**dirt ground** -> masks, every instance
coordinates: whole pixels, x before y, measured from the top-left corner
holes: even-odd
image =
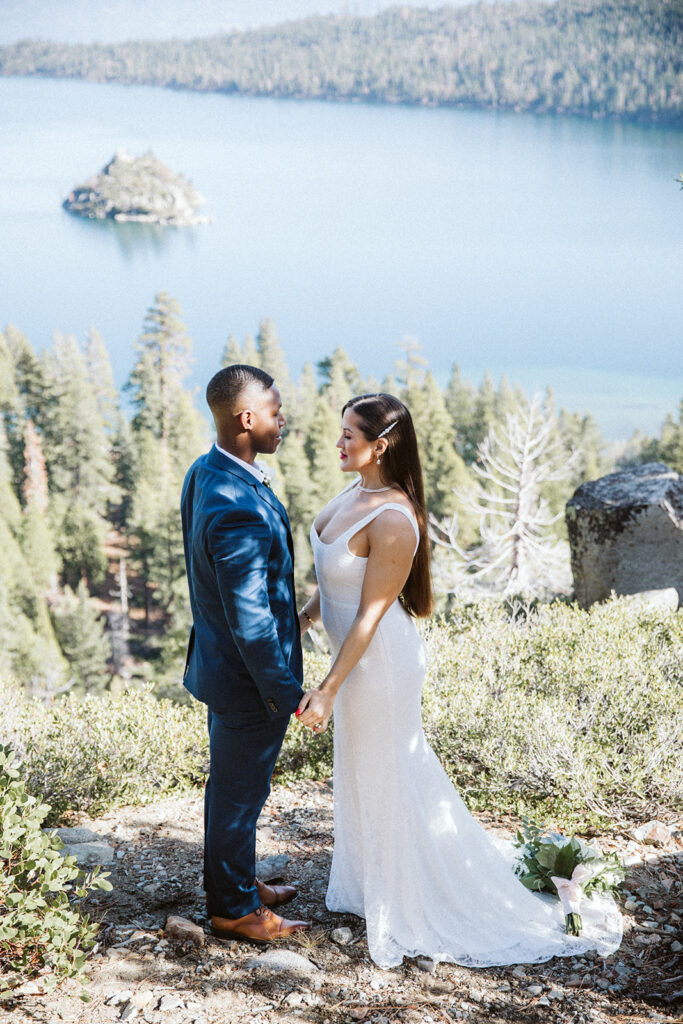
[[[640,845],[627,833],[598,839],[605,850],[616,849],[632,863],[624,887],[624,943],[614,956],[558,959],[539,965],[476,970],[412,959],[389,971],[376,967],[369,958],[361,918],[329,913],[323,905],[332,850],[332,792],[326,783],[301,782],[291,786],[275,786],[259,824],[258,857],[289,856],[281,875],[301,888],[300,896],[285,908],[286,916],[313,920],[313,929],[280,945],[302,958],[280,971],[254,961],[264,950],[247,943],[217,940],[207,932],[204,947],[180,945],[166,938],[163,931],[168,915],[180,915],[206,927],[201,883],[202,809],[201,798],[169,799],[148,806],[120,809],[95,820],[79,820],[112,845],[117,854],[109,872],[114,889],[91,900],[90,909],[101,920],[100,939],[89,960],[88,1003],[81,1001],[82,983],[70,980],[49,996],[29,985],[28,992],[0,1005],[0,1024],[73,1022],[79,1024],[134,1020],[151,1024],[224,1024],[250,1020],[257,1024],[288,1022],[343,1024],[361,1020],[373,1024],[401,1021],[413,1024],[505,1022],[575,1024],[680,1020],[683,1013],[683,962],[681,924],[683,913],[683,830],[680,822],[662,847]],[[352,937],[345,945],[332,939],[334,929],[349,927]],[[482,824],[505,833],[506,823],[481,815]]]

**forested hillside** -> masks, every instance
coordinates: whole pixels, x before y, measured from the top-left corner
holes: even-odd
[[[212,431],[195,407],[188,381],[192,343],[176,301],[160,292],[144,318],[123,396],[115,388],[105,343],[94,328],[83,341],[57,333],[52,347],[39,355],[16,326],[0,331],[0,546],[4,555],[0,572],[0,675],[9,675],[33,693],[88,692],[124,687],[144,678],[174,684],[180,679],[189,623],[178,499],[184,473],[195,457],[209,447]],[[272,372],[280,385],[288,424],[281,450],[271,461],[275,487],[289,509],[296,545],[298,589],[302,596],[311,582],[312,562],[308,534],[314,514],[348,482],[340,470],[336,448],[342,406],[351,395],[377,389],[380,382],[367,378],[340,348],[293,380],[272,321],[263,320],[256,338],[230,339],[216,355],[216,366],[242,360]],[[529,418],[535,405],[504,381],[496,388],[488,376],[478,388],[461,378],[456,365],[445,388],[439,387],[415,342],[404,341],[381,387],[401,396],[412,412],[421,448],[428,509],[435,521],[447,522],[458,513],[458,542],[465,547],[478,544],[480,520],[459,496],[470,490],[482,464],[482,442],[494,432],[502,438],[510,416]],[[546,470],[558,460],[566,472],[540,474],[546,480],[531,497],[557,515],[578,483],[611,469],[600,433],[591,417],[555,411],[550,395],[534,413],[546,435],[537,465]],[[632,458],[661,458],[683,472],[683,406],[680,420],[668,419],[660,441],[638,442]]]
[[[683,119],[683,0],[559,0],[553,3],[530,2],[481,4],[432,10],[396,7],[372,17],[318,17],[279,26],[188,41],[134,42],[109,45],[81,45],[28,41],[0,48],[0,74],[82,78],[90,81],[140,83],[188,89],[286,97],[460,106],[637,118],[680,123]]]

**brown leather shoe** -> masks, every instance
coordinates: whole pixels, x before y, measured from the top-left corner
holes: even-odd
[[[293,899],[297,894],[298,890],[294,886],[284,885],[269,885],[256,878],[254,881],[259,897],[263,905],[270,908],[285,904]]]
[[[304,930],[310,927],[310,922],[285,920],[272,912],[266,906],[262,906],[255,911],[238,919],[227,919],[215,916],[211,918],[212,932],[217,938],[240,939],[259,944],[267,944],[289,936],[298,931]]]

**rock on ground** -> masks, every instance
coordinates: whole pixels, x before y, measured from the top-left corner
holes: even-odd
[[[114,860],[115,850],[103,837],[90,829],[81,827],[71,827],[48,830],[54,832],[65,845],[62,851],[63,856],[75,856],[77,864],[82,867],[90,867],[109,864]]]
[[[607,599],[613,591],[620,596],[675,589],[676,595],[650,595],[647,602],[678,606],[683,598],[683,477],[662,463],[648,463],[605,476],[595,481],[581,484],[567,504],[566,515],[576,596],[579,605],[586,609],[595,602]]]
[[[248,958],[244,965],[246,969],[268,974],[277,973],[282,973],[294,976],[296,978],[310,979],[319,973],[319,968],[305,957],[288,949],[276,948],[270,948],[258,956]]]
[[[658,812],[667,834],[661,833],[662,847],[646,843],[651,828],[639,831],[640,822],[620,823],[614,834],[597,837],[603,849],[632,857],[623,895],[624,943],[614,956],[569,958],[542,963],[472,971],[455,965],[407,960],[399,967],[382,971],[369,959],[363,921],[351,915],[332,914],[324,907],[332,848],[332,793],[326,784],[304,781],[289,786],[275,785],[258,826],[257,859],[287,857],[289,862],[276,861],[278,873],[301,888],[289,915],[313,920],[313,927],[273,947],[257,948],[245,942],[219,940],[209,933],[201,882],[203,815],[201,798],[166,799],[144,807],[123,808],[83,824],[116,850],[111,868],[112,893],[93,892],[86,907],[102,923],[98,945],[88,959],[90,1003],[81,1002],[82,981],[66,982],[51,994],[34,982],[25,987],[25,994],[0,1003],[0,1024],[113,1024],[125,1019],[141,1024],[344,1024],[356,1019],[372,1024],[561,1024],[668,1024],[680,1016],[681,934],[683,887],[683,832],[680,824]],[[169,917],[186,918],[204,934],[204,946],[195,946],[162,930]],[[492,831],[509,835],[518,824],[482,814],[477,817]],[[344,946],[331,941],[335,929],[346,929],[354,938]]]
[[[178,916],[169,916],[166,922],[164,930],[166,936],[182,943],[188,942],[195,946],[203,946],[205,943],[205,934],[202,928],[193,922]]]

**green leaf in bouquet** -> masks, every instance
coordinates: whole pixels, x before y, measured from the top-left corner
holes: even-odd
[[[560,877],[567,878],[571,878],[573,871],[579,860],[580,847],[577,841],[573,839],[557,851],[553,874]]]
[[[556,869],[557,859],[561,851],[554,845],[548,843],[544,843],[539,846],[536,856],[538,863],[543,867],[547,869],[553,874],[560,874]]]
[[[532,891],[536,891],[540,892],[546,890],[545,882],[543,878],[535,874],[529,873],[523,875],[520,880],[525,887]]]

